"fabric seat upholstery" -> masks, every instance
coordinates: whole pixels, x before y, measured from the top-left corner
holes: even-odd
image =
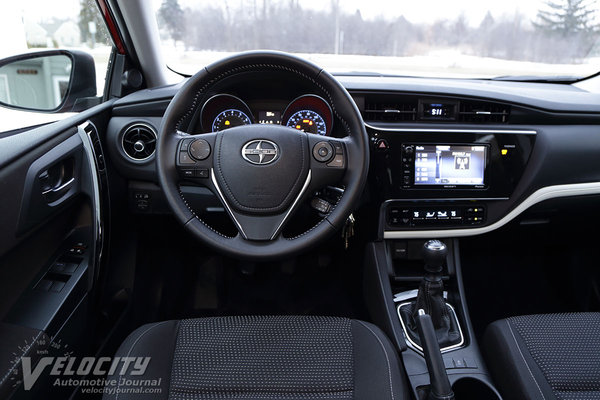
[[[385,335],[376,326],[362,321],[330,317],[296,316],[242,316],[192,319],[149,324],[136,329],[121,345],[116,355],[120,357],[152,357],[144,376],[124,376],[132,380],[161,378],[160,393],[113,393],[104,395],[104,399],[283,399],[393,399],[400,400],[409,398],[397,353]],[[119,379],[116,374],[108,379]]]
[[[600,313],[566,313],[564,314],[547,314],[513,317],[495,322],[488,327],[484,339],[484,347],[487,357],[487,363],[504,399],[581,400],[600,400]]]

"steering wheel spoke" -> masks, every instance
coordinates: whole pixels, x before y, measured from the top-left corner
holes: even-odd
[[[245,213],[237,210],[230,205],[221,188],[215,176],[215,172],[212,168],[209,173],[210,179],[207,186],[217,195],[237,229],[241,238],[250,241],[273,241],[279,239],[283,229],[298,206],[306,197],[309,192],[311,181],[311,172],[309,169],[305,182],[298,195],[287,209],[282,212],[270,215]]]
[[[176,139],[177,141],[175,160],[177,172],[180,180],[191,182],[207,186],[210,177],[210,173],[213,163],[213,157],[216,135],[211,133],[196,135],[189,135],[178,132]]]

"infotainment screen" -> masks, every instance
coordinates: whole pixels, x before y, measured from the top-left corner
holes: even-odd
[[[453,186],[483,186],[485,183],[485,171],[487,152],[487,146],[463,145],[415,145],[414,183],[416,187],[418,185]]]

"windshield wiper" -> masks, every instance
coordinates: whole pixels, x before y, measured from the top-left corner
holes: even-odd
[[[490,80],[497,81],[516,81],[521,82],[544,83],[572,83],[581,79],[581,77],[577,76],[564,75],[560,76],[555,76],[543,77],[531,75],[516,75],[514,76],[508,75],[491,78]]]

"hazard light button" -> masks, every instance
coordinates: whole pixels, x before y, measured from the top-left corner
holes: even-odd
[[[389,146],[388,142],[384,139],[378,139],[376,143],[376,149],[381,151],[388,150],[389,148]]]

